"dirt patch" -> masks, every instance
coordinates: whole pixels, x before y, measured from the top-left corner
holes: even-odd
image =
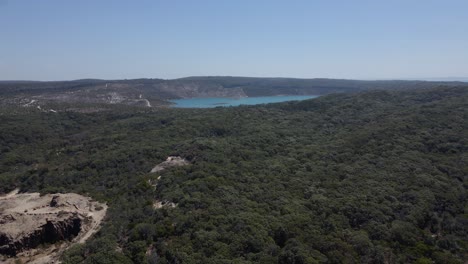
[[[1,226],[0,235],[0,263],[15,263],[15,261],[22,261],[22,263],[57,263],[61,253],[74,243],[83,243],[93,234],[98,231],[107,210],[107,205],[91,200],[93,199],[72,193],[62,194],[49,194],[42,196],[38,193],[27,193],[19,194],[15,191],[0,198],[0,222]]]

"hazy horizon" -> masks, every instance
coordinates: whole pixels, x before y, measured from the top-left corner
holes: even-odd
[[[0,80],[21,80],[46,81],[88,79],[126,79],[149,78],[175,79],[190,76],[236,76],[373,80],[468,80],[468,15],[468,2],[459,0],[439,1],[367,1],[361,0],[349,2],[327,1],[245,1],[225,2],[212,0],[187,2],[177,1],[95,1],[87,0],[76,2],[52,0],[36,1],[18,0],[14,1],[0,0],[0,25],[4,38],[0,52]]]
[[[452,77],[418,78],[398,78],[376,79],[368,79],[346,78],[332,78],[314,77],[310,78],[304,77],[295,77],[273,76],[243,76],[221,75],[209,75],[203,76],[187,76],[176,78],[170,78],[148,77],[124,78],[107,79],[99,78],[90,78],[68,79],[46,80],[39,80],[15,79],[17,80],[9,79],[0,79],[0,82],[53,82],[70,81],[91,80],[114,81],[128,80],[147,79],[175,80],[179,79],[203,77],[218,78],[228,77],[237,78],[267,78],[290,79],[319,79],[342,80],[369,81],[415,81],[454,82],[468,82],[468,77]]]

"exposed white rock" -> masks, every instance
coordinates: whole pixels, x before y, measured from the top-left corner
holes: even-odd
[[[178,156],[169,156],[165,161],[155,166],[150,172],[151,173],[160,172],[166,169],[171,167],[188,165],[191,164],[187,160]]]

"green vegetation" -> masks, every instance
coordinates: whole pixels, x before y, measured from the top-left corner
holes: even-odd
[[[382,263],[462,263],[468,259],[468,88],[442,88],[405,91],[372,91],[363,93],[330,95],[307,101],[258,106],[206,109],[147,109],[115,106],[106,111],[91,113],[62,112],[50,113],[21,109],[0,115],[0,193],[17,187],[24,191],[57,192],[75,192],[108,202],[109,208],[106,222],[101,230],[84,245],[75,245],[62,256],[65,263]],[[149,174],[150,169],[170,155],[179,155],[191,161],[191,165],[171,168],[161,173]],[[156,210],[151,206],[156,199],[178,203],[176,208],[165,207]],[[161,176],[156,189],[147,180],[154,180]]]
[[[342,92],[355,92],[376,89],[395,90],[421,88],[419,89],[432,88],[439,85],[450,86],[466,86],[465,82],[439,82],[394,80],[372,81],[337,79],[320,79],[270,78],[238,77],[221,76],[212,77],[206,76],[175,79],[171,80],[153,79],[109,80],[88,79],[69,81],[51,81],[47,82],[25,81],[0,81],[0,104],[5,103],[1,99],[6,96],[9,101],[13,95],[22,98],[31,98],[43,101],[78,101],[85,102],[103,94],[111,92],[117,92],[124,96],[136,99],[140,94],[158,104],[158,100],[172,98],[178,98],[196,95],[207,97],[233,96],[237,93],[231,93],[227,91],[238,90],[237,95],[256,96],[285,95],[321,95]]]

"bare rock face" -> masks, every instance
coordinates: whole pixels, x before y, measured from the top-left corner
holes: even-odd
[[[167,82],[160,84],[158,88],[162,91],[183,98],[210,97],[226,97],[239,98],[248,96],[241,87],[236,87],[226,88],[221,85],[208,85],[204,82],[192,81],[173,81],[171,82]]]
[[[99,229],[100,223],[104,217],[107,207],[106,205],[93,201],[89,198],[76,194],[50,194],[41,196],[37,193],[25,193],[8,195],[0,198],[0,263],[13,263],[16,259],[24,262],[43,263],[53,263],[67,247],[76,242],[83,242]],[[35,249],[42,245],[47,246],[39,250]]]
[[[171,202],[167,200],[159,201],[161,200],[155,200],[155,202],[153,204],[153,208],[156,209],[160,209],[164,207],[169,208],[173,208],[177,207],[178,204]]]
[[[16,219],[13,215],[9,214],[11,215],[4,215],[0,216],[0,224],[5,224],[15,221]],[[0,233],[1,235],[1,231]]]
[[[188,161],[181,157],[177,156],[169,156],[165,161],[155,166],[150,172],[151,173],[160,172],[166,169],[171,167],[182,166],[190,164],[189,161]]]
[[[82,219],[80,218],[78,214],[70,214],[70,215],[60,220],[46,220],[46,223],[31,232],[16,238],[9,236],[8,234],[0,233],[0,254],[10,256],[14,256],[23,251],[34,248],[42,244],[52,244],[64,240],[71,240],[78,235],[81,230]]]
[[[56,207],[58,204],[58,200],[59,196],[58,195],[54,195],[52,198],[52,199],[49,205],[51,207]]]

